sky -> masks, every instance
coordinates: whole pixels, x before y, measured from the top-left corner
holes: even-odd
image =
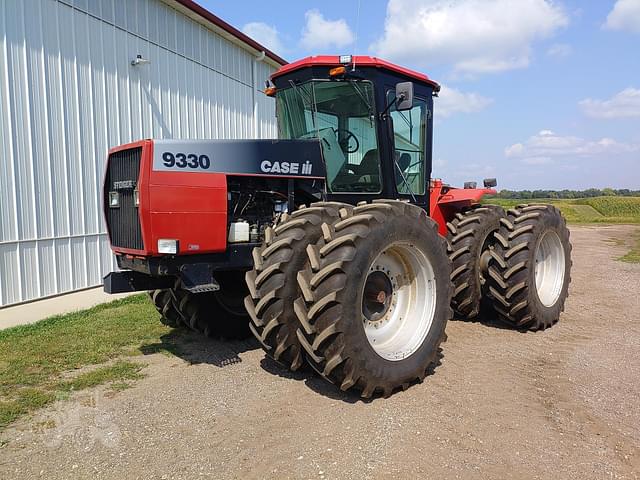
[[[640,0],[392,0],[254,1],[198,0],[200,4],[289,61],[316,54],[360,54],[377,56],[424,73],[442,85],[440,96],[434,101],[434,159],[433,176],[454,184],[496,176],[500,189],[578,189],[606,187],[640,189]]]

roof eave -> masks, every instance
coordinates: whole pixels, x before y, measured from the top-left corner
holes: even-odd
[[[163,1],[202,24],[204,24],[228,40],[252,52],[255,56],[259,57],[264,51],[265,60],[277,68],[288,63],[287,61],[223,20],[195,2],[191,0],[163,0]]]

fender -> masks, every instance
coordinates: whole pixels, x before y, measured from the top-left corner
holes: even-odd
[[[447,229],[446,224],[452,220],[456,213],[478,204],[485,195],[493,195],[498,194],[496,190],[491,188],[473,189],[463,189],[447,186],[440,179],[436,179],[431,181],[430,190],[430,217],[434,219],[438,224],[439,232],[443,236],[447,234]]]

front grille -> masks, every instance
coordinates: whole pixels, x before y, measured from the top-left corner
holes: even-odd
[[[141,226],[137,208],[134,202],[134,187],[128,185],[137,186],[140,169],[142,147],[117,151],[109,156],[107,173],[105,180],[104,197],[105,213],[112,246],[130,249],[140,250],[144,249]],[[113,191],[119,191],[119,208],[110,208],[109,203],[109,194]],[[117,186],[115,182],[122,182]]]

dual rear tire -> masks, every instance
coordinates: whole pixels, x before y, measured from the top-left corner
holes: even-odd
[[[493,205],[478,205],[464,212],[457,213],[452,221],[447,224],[447,237],[449,244],[449,254],[453,267],[451,278],[454,289],[452,304],[458,318],[475,319],[483,306],[487,306],[499,320],[514,328],[524,330],[538,330],[547,328],[557,322],[564,307],[570,281],[571,247],[566,223],[559,210],[551,205],[526,205],[522,204],[505,212],[501,207]]]
[[[566,222],[557,208],[551,205],[520,205],[507,211],[506,218],[502,219],[499,231],[495,233],[496,242],[491,252],[491,262],[488,273],[489,281],[489,292],[493,305],[501,320],[515,328],[523,330],[539,330],[547,328],[555,324],[564,308],[570,282],[571,256],[571,246]]]
[[[448,254],[452,264],[451,281],[454,289],[452,301],[452,306],[457,316],[466,319],[475,319],[480,313],[482,306],[485,302],[488,290],[486,275],[488,264],[491,260],[490,253],[496,241],[495,235],[500,229],[502,219],[506,218],[506,214],[501,207],[494,205],[477,205],[466,211],[456,213],[454,217],[447,225]]]

